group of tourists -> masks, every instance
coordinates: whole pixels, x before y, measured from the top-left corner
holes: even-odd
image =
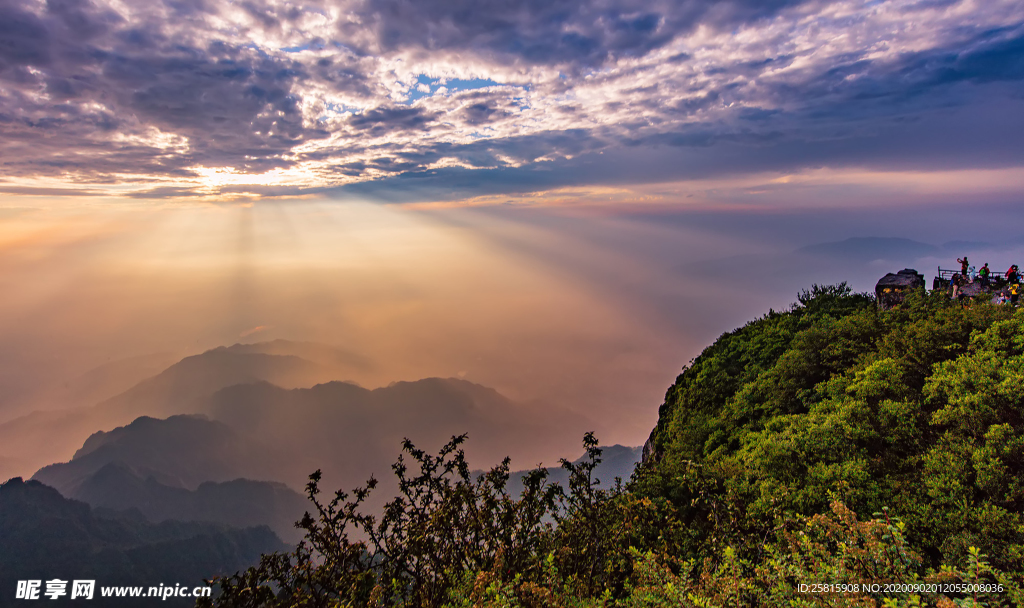
[[[1021,289],[1021,275],[1017,264],[1011,265],[1003,277],[994,276],[987,262],[979,269],[975,270],[966,256],[956,259],[961,266],[960,274],[954,274],[951,279],[952,289],[952,297],[956,299],[963,296],[963,289],[967,284],[978,281],[983,289],[987,289],[993,286],[1000,288],[1006,286],[1006,293],[1000,292],[997,296],[999,303],[1007,302],[1017,306]]]

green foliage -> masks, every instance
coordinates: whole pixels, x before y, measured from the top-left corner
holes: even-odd
[[[536,556],[543,553],[551,536],[552,523],[547,520],[564,494],[559,486],[545,484],[546,470],[538,469],[525,476],[522,497],[516,501],[504,491],[509,478],[509,460],[473,480],[461,446],[466,436],[454,437],[435,457],[404,441],[404,453],[392,468],[398,480],[399,495],[387,503],[380,518],[361,512],[362,503],[377,484],[375,480],[349,494],[339,491],[328,501],[321,498],[319,470],[311,476],[306,490],[317,513],[308,513],[297,525],[306,531],[306,538],[293,553],[266,556],[259,566],[244,573],[220,581],[224,593],[218,605],[243,606],[279,605],[296,606],[374,605],[385,606],[438,606],[464,572],[489,571],[499,566],[507,572],[525,573],[540,572]],[[409,471],[406,454],[415,461],[416,471]]]
[[[473,480],[456,438],[434,457],[407,443],[395,469],[400,492],[379,518],[361,513],[360,506],[375,484],[323,501],[315,474],[306,490],[317,511],[300,522],[307,539],[293,553],[266,556],[259,567],[222,580],[218,606],[361,606],[548,608],[795,606],[1024,606],[1021,588],[1024,556],[1024,311],[984,304],[960,305],[939,294],[914,293],[893,310],[879,311],[871,298],[841,284],[803,291],[792,309],[767,315],[719,338],[685,369],[667,393],[653,437],[655,458],[638,469],[627,485],[601,491],[593,475],[602,454],[592,434],[583,438],[587,457],[577,464],[562,461],[570,476],[566,488],[548,483],[543,469],[527,474],[520,497],[507,494],[508,462]],[[847,585],[842,593],[808,591],[806,584]],[[874,585],[913,584],[908,592],[886,592]]]
[[[857,513],[869,514],[887,507],[905,517],[907,536],[929,566],[965,559],[969,546],[979,546],[1000,568],[1024,572],[1024,354],[1024,313],[1010,307],[979,304],[964,307],[936,294],[911,294],[901,306],[884,312],[840,287],[815,287],[789,312],[771,314],[721,338],[686,369],[668,393],[655,436],[657,462],[645,469],[631,488],[640,495],[668,500],[678,508],[678,516],[700,532],[679,550],[685,555],[707,557],[727,543],[737,547],[743,556],[759,550],[749,541],[781,518],[827,512],[831,494],[839,496]],[[766,351],[765,343],[782,345]]]

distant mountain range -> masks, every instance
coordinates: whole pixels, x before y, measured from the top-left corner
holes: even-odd
[[[300,342],[280,339],[267,342],[240,344],[219,348],[231,353],[240,354],[257,354],[294,356],[302,358],[333,370],[332,380],[345,379],[347,372],[363,372],[372,371],[374,367],[370,360],[357,354],[333,346],[312,342]]]
[[[300,488],[309,473],[322,467],[327,484],[353,485],[364,482],[369,473],[386,477],[405,437],[430,450],[440,447],[453,435],[469,433],[469,440],[464,446],[470,462],[491,465],[510,455],[517,464],[531,464],[550,457],[551,445],[575,446],[589,423],[562,410],[515,403],[489,388],[458,379],[429,378],[413,382],[398,382],[372,391],[349,383],[332,382],[305,389],[287,390],[265,383],[239,385],[220,390],[211,397],[206,412],[278,453],[288,454],[284,469],[274,469],[279,478]]]
[[[489,388],[459,379],[432,378],[367,389],[350,382],[325,381],[340,370],[368,365],[357,357],[331,346],[281,341],[219,348],[186,358],[91,407],[37,412],[0,425],[0,464],[23,476],[26,466],[38,465],[33,479],[98,508],[132,512],[153,522],[172,520],[213,522],[238,527],[266,524],[288,543],[300,538],[293,525],[309,506],[299,492],[312,471],[323,469],[323,487],[352,489],[374,474],[384,483],[367,504],[371,510],[391,498],[391,468],[405,437],[427,450],[435,450],[453,435],[468,433],[467,456],[473,465],[487,467],[510,455],[519,468],[557,459],[559,446],[575,446],[590,423],[586,419],[543,404],[514,402]]]
[[[1014,260],[1010,252],[1019,250],[1024,243],[1024,239],[1002,242],[949,241],[939,245],[903,238],[881,237],[855,237],[839,241],[811,244],[794,250],[735,255],[721,258],[687,261],[675,267],[677,274],[691,282],[694,287],[715,284],[721,276],[735,277],[735,283],[726,287],[741,293],[757,292],[778,293],[784,289],[791,289],[794,294],[812,284],[831,284],[839,280],[847,281],[855,290],[871,291],[877,280],[889,272],[895,272],[904,268],[914,268],[924,274],[929,285],[937,268],[958,269],[957,258],[967,255],[977,267],[988,261],[1003,270]]]
[[[226,348],[218,348],[201,354],[184,358],[157,375],[141,382],[123,393],[99,404],[97,408],[106,413],[120,413],[132,419],[140,415],[165,416],[201,410],[201,401],[216,391],[227,386],[263,381],[284,387],[309,386],[334,379],[331,369],[294,355],[233,351]]]
[[[141,381],[122,393],[91,406],[37,411],[0,425],[0,456],[14,460],[18,470],[0,470],[0,477],[23,475],[52,462],[68,460],[77,448],[94,432],[127,424],[140,416],[166,416],[201,412],[203,400],[219,389],[240,383],[265,381],[288,387],[309,385],[332,380],[332,368],[294,356],[254,352],[235,352],[221,348],[183,359],[156,375]],[[268,343],[268,348],[280,351],[281,344]],[[256,350],[256,345],[250,345],[248,351]]]
[[[281,483],[251,480],[244,477],[266,479],[270,463],[278,460],[253,440],[242,436],[225,424],[196,416],[179,415],[163,420],[143,416],[126,426],[92,435],[69,462],[49,465],[39,470],[32,478],[60,491],[64,496],[84,501],[91,505],[120,511],[136,509],[151,521],[176,520],[217,522],[239,527],[268,525],[284,540],[295,543],[300,537],[293,525],[308,507],[306,498]]]
[[[854,262],[881,260],[909,263],[924,257],[937,257],[950,260],[949,265],[952,268],[957,257],[993,252],[1012,247],[1019,246],[1020,242],[994,243],[975,241],[949,241],[938,246],[904,238],[876,237],[853,237],[842,241],[814,244],[797,249],[795,253],[799,255],[832,257]],[[980,259],[978,266],[985,261]]]
[[[257,475],[265,452],[251,440],[244,438],[225,424],[194,415],[179,415],[163,420],[147,417],[140,417],[128,425],[106,432],[100,431],[90,436],[69,462],[49,465],[40,469],[32,478],[58,489],[67,496],[75,496],[81,483],[106,465],[119,464],[130,467],[138,476],[155,480],[171,487],[194,489],[206,481],[226,481],[240,477]]]
[[[153,585],[162,581],[199,586],[203,577],[232,572],[257,562],[259,556],[298,542],[303,533],[293,525],[312,507],[300,492],[312,471],[323,470],[322,488],[351,490],[374,475],[382,482],[363,506],[371,514],[395,495],[396,483],[391,470],[405,437],[427,451],[434,451],[456,434],[470,434],[464,446],[469,462],[483,469],[510,455],[519,468],[554,459],[579,442],[590,421],[564,410],[539,403],[516,403],[490,388],[459,379],[431,378],[368,389],[344,380],[345,370],[365,370],[368,363],[342,350],[323,345],[279,341],[218,348],[183,359],[91,406],[36,412],[0,425],[0,471],[24,475],[28,466],[39,469],[28,483],[17,477],[0,488],[0,607],[8,603],[17,580],[63,578],[96,579],[98,585]],[[107,391],[156,361],[142,358],[126,366],[112,364],[68,397],[71,404]],[[610,446],[595,474],[608,486],[617,475],[627,479],[640,456],[640,449]],[[510,478],[509,491],[516,496],[522,489],[521,471]],[[566,483],[566,471],[551,467],[549,481]]]
[[[140,382],[157,374],[180,359],[168,353],[156,353],[113,360],[100,365],[80,375],[60,383],[35,395],[33,401],[37,404],[52,408],[56,406],[68,408],[94,405],[123,392]]]
[[[149,523],[139,516],[100,514],[85,503],[64,498],[54,489],[35,481],[24,482],[16,477],[0,487],[0,606],[21,606],[25,600],[16,600],[14,591],[18,580],[95,580],[97,586],[129,585],[154,586],[162,582],[193,586],[204,585],[203,579],[219,574],[230,574],[257,562],[261,554],[286,549],[284,545],[267,526],[241,530],[215,524],[171,522]],[[94,600],[84,600],[88,606],[130,606],[123,598],[104,601],[96,588]],[[169,600],[170,605],[189,605],[193,602]],[[51,601],[43,597],[43,603],[50,605]]]
[[[204,399],[191,399],[188,409],[200,412],[199,416],[172,416],[165,421],[144,416],[127,425],[88,436],[67,463],[41,468],[36,477],[65,491],[73,492],[77,482],[104,464],[119,462],[129,465],[143,478],[151,476],[173,487],[195,488],[201,481],[224,481],[240,477],[281,480],[295,487],[303,487],[309,472],[324,469],[326,483],[350,485],[361,483],[371,474],[387,475],[404,437],[432,450],[456,434],[470,433],[466,451],[472,462],[488,465],[508,455],[521,465],[542,460],[544,447],[576,445],[588,422],[562,410],[512,402],[492,389],[457,379],[430,378],[412,382],[401,382],[371,390],[346,382],[330,382],[307,388],[285,389],[268,382],[234,385],[216,391]],[[93,418],[76,418],[82,412],[74,412],[59,422],[86,424]],[[133,397],[142,392],[132,388]]]
[[[326,471],[354,447],[349,442],[326,443],[326,449],[312,450],[295,460],[269,450],[224,423],[195,416],[180,415],[163,420],[143,417],[126,426],[93,435],[69,462],[50,465],[39,470],[32,479],[58,489],[64,496],[116,511],[136,510],[152,522],[169,520],[218,522],[238,527],[268,525],[285,541],[298,542],[300,534],[293,525],[310,506],[306,498],[283,484],[242,478],[246,476],[261,478],[274,477],[295,468],[294,462],[312,463],[320,453]],[[396,446],[369,446],[379,453],[377,460],[349,458],[348,478],[337,485],[350,489],[368,478],[366,467],[374,466],[383,485],[368,504],[372,509],[390,498],[391,480],[388,469],[400,449]],[[617,476],[627,480],[640,457],[641,447],[606,446],[595,474],[609,488]],[[371,391],[339,383],[309,389],[354,391],[378,409],[393,413],[405,407],[402,401],[387,403],[396,387]],[[322,413],[302,408],[301,394],[292,404],[279,398],[274,402],[287,407],[288,415],[325,417]],[[274,427],[277,413],[258,412],[265,403],[254,403],[254,419]],[[567,472],[560,467],[549,468],[549,481],[566,484]],[[512,474],[508,490],[516,496],[521,490],[522,470]],[[434,382],[439,398],[453,397],[444,390],[446,382]],[[463,411],[475,406],[455,397],[453,407]],[[300,465],[298,471],[304,476],[315,470]],[[325,440],[313,433],[312,442]],[[333,414],[344,418],[345,409]]]
[[[629,447],[616,444],[609,446],[602,446],[601,462],[595,467],[594,476],[599,482],[599,487],[605,489],[613,488],[617,477],[624,482],[628,482],[637,464],[641,461],[643,446]],[[548,476],[546,480],[550,483],[558,483],[564,488],[568,487],[569,474],[567,470],[560,467],[547,467]],[[516,496],[521,493],[523,488],[522,477],[527,474],[530,470],[521,470],[511,473],[507,489],[510,495]],[[578,464],[584,461],[587,456],[583,455],[572,462]]]
[[[351,452],[361,444],[382,445],[390,455],[409,428],[417,441],[443,441],[448,435],[470,431],[476,441],[473,454],[490,462],[509,454],[526,462],[556,457],[550,446],[571,445],[590,426],[589,421],[554,407],[512,402],[489,388],[450,378],[398,383],[372,391],[339,380],[338,374],[369,364],[355,356],[329,346],[280,340],[221,348],[186,358],[123,392],[92,406],[40,411],[0,424],[0,477],[25,476],[50,463],[68,460],[93,432],[127,425],[140,416],[163,418],[179,414],[207,414],[230,425],[279,438],[283,428],[298,432],[303,424],[313,425],[315,432],[326,433],[334,465],[341,471],[354,456]],[[301,442],[299,451],[285,441],[296,465],[286,481],[301,486],[308,471],[325,465],[322,453],[310,454],[309,442]],[[304,416],[298,418],[283,411],[294,408]],[[297,355],[292,352],[318,358],[316,362]],[[537,453],[538,446],[547,446],[547,453]],[[515,434],[528,428],[527,436]],[[339,437],[348,437],[340,446]]]
[[[864,237],[856,237],[837,242],[823,243],[806,246],[796,250],[797,254],[805,255],[837,257],[852,261],[868,261],[877,259],[898,260],[912,260],[927,256],[937,255],[943,252],[945,248],[902,238]]]
[[[161,522],[169,520],[211,522],[242,528],[268,525],[285,543],[294,544],[302,538],[302,532],[294,526],[312,506],[305,497],[281,483],[240,479],[223,482],[203,482],[194,490],[164,485],[153,477],[143,478],[126,465],[109,463],[81,482],[71,497],[97,507],[119,512],[136,510],[151,522]]]

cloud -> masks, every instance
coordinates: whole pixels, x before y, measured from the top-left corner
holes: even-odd
[[[444,196],[458,197],[588,183],[618,183],[637,178],[611,159],[664,157],[683,162],[642,172],[655,181],[685,179],[696,165],[714,173],[771,165],[786,171],[859,162],[881,153],[895,131],[914,138],[898,143],[904,164],[923,154],[939,165],[966,161],[960,141],[938,141],[912,124],[943,124],[953,132],[968,131],[978,120],[996,122],[1020,115],[1024,76],[1024,20],[1015,2],[818,2],[702,1],[630,3],[616,0],[516,0],[481,9],[465,1],[352,0],[340,3],[206,0],[152,2],[97,0],[0,0],[0,164],[12,188],[81,186],[136,197],[308,194],[314,192],[385,192],[464,173]],[[1011,129],[993,132],[988,143],[998,151],[1015,146]]]
[[[422,108],[414,107],[380,107],[372,109],[351,117],[348,122],[351,126],[372,136],[384,135],[392,131],[408,131],[425,130],[428,125],[434,121],[436,117],[428,114]]]
[[[785,7],[800,4],[800,0],[736,0],[728,2],[693,0],[678,2],[650,1],[641,7],[626,1],[560,0],[516,0],[495,4],[482,11],[473,0],[366,0],[352,6],[356,19],[341,21],[340,31],[356,39],[367,40],[367,46],[380,54],[408,48],[430,52],[452,49],[482,55],[499,62],[563,66],[575,71],[585,68],[602,66],[620,57],[641,57],[670,44],[679,36],[703,26],[726,30],[773,15]]]

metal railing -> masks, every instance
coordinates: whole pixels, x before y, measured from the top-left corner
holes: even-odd
[[[961,270],[945,269],[938,267],[935,282],[937,283],[948,284],[955,275],[961,274]],[[1007,280],[1004,272],[996,272],[990,268],[990,273],[987,279],[996,285],[1005,284]],[[977,280],[980,278],[975,268],[974,272],[967,275]]]

